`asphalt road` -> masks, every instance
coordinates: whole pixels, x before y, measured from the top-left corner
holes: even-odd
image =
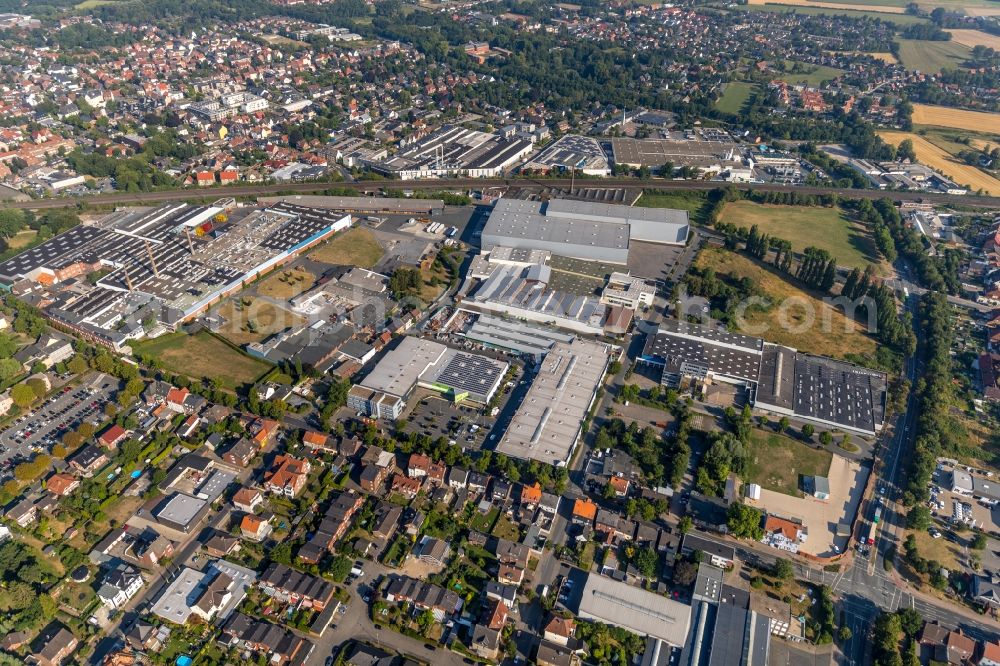
[[[353,189],[363,193],[378,193],[384,188],[412,190],[473,189],[504,187],[515,187],[523,189],[568,189],[574,186],[572,179],[530,179],[526,178],[482,179],[436,179],[401,181],[312,182],[266,185],[248,185],[172,190],[143,193],[117,193],[35,200],[24,202],[3,202],[3,206],[13,208],[39,209],[71,207],[86,203],[96,205],[140,204],[197,198],[231,197],[318,192],[333,188]],[[580,187],[616,188],[621,187],[652,188],[666,190],[710,190],[729,185],[737,189],[770,192],[794,192],[807,195],[835,194],[844,197],[873,199],[888,198],[897,201],[920,200],[937,204],[959,204],[973,207],[1000,208],[1000,197],[991,197],[918,192],[899,192],[863,189],[828,188],[784,185],[769,183],[729,184],[716,181],[621,178],[605,178],[589,180],[577,180],[574,184]]]

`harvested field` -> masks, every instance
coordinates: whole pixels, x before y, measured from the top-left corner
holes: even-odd
[[[928,125],[982,132],[1000,133],[1000,113],[989,113],[921,104],[913,104],[912,122],[916,125]]]
[[[769,4],[778,4],[807,7],[834,9],[857,10],[862,9],[868,11],[895,14],[901,14],[905,13],[905,8],[901,6],[879,5],[870,5],[866,4],[862,5],[846,3],[828,2],[823,2],[808,0],[748,0],[748,5]]]
[[[995,49],[1000,51],[1000,36],[990,34],[979,30],[965,29],[950,29],[946,30],[952,35],[951,41],[970,47],[974,47],[980,45]]]
[[[878,132],[885,141],[894,145],[898,145],[907,138],[912,140],[917,158],[922,163],[938,171],[955,180],[958,184],[968,186],[974,191],[982,190],[988,195],[1000,195],[1000,181],[974,167],[961,162],[950,154],[922,137],[912,133],[889,131]]]
[[[934,41],[899,39],[899,58],[903,66],[910,70],[917,70],[924,73],[932,74],[945,70],[952,70],[961,68],[968,60],[972,51],[967,47],[957,43],[948,41]],[[914,123],[919,122],[914,119]]]

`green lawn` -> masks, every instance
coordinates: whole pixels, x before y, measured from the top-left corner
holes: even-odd
[[[757,483],[763,488],[789,495],[798,495],[800,475],[815,475],[824,476],[828,474],[833,454],[827,451],[815,449],[793,438],[770,431],[755,429],[752,434],[749,454],[750,460],[745,480],[749,483]]]
[[[494,508],[485,515],[477,510],[473,516],[469,523],[469,527],[474,530],[485,533],[489,533],[499,514],[499,509]]]
[[[831,80],[843,74],[843,70],[826,66],[818,65],[814,65],[807,63],[788,60],[789,61],[785,61],[786,68],[786,72],[779,75],[779,78],[791,84],[801,84],[809,86],[815,86],[819,85],[825,81]]]
[[[715,102],[715,109],[723,113],[734,114],[738,114],[751,96],[757,89],[756,84],[745,82],[731,82],[726,84],[723,95]]]
[[[794,13],[810,15],[833,15],[857,18],[879,19],[903,27],[915,24],[928,23],[927,19],[921,17],[904,14],[893,14],[881,12],[847,9],[834,9],[818,7],[810,7],[770,4],[764,5],[750,5],[740,6],[740,10],[761,11],[779,13]]]
[[[497,521],[492,531],[493,536],[513,541],[520,541],[520,532],[517,526],[505,515],[501,515]]]
[[[799,252],[810,246],[826,250],[837,259],[839,265],[861,268],[880,261],[876,246],[868,231],[860,223],[850,220],[841,209],[815,206],[790,206],[762,204],[742,200],[728,203],[722,209],[721,221],[748,228],[756,224],[761,232],[790,241],[794,251]]]
[[[196,379],[211,378],[218,380],[221,386],[232,389],[253,382],[272,368],[270,364],[246,355],[224,343],[205,330],[194,335],[182,333],[172,333],[150,340],[132,344],[134,352],[151,356],[160,362],[164,369]]]
[[[693,222],[705,224],[705,210],[707,206],[706,193],[698,191],[658,191],[652,190],[644,192],[635,205],[641,207],[681,209],[688,211],[690,218]]]
[[[935,73],[945,69],[957,69],[971,56],[971,49],[963,45],[948,41],[932,41],[899,39],[899,58],[901,62],[907,69],[930,73]]]

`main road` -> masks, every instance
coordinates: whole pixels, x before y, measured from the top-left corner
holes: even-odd
[[[174,189],[140,193],[117,193],[18,201],[0,202],[1,207],[32,209],[63,208],[85,204],[94,205],[146,204],[169,201],[218,197],[247,197],[263,195],[315,193],[331,189],[348,189],[363,193],[378,193],[387,190],[438,190],[516,188],[536,190],[541,189],[593,189],[626,187],[668,190],[709,190],[729,186],[742,190],[819,195],[833,194],[850,198],[889,198],[895,201],[921,201],[937,204],[958,204],[969,207],[1000,208],[1000,197],[935,193],[834,188],[786,185],[770,183],[727,183],[718,181],[645,179],[619,177],[598,179],[536,179],[510,177],[491,179],[460,178],[452,179],[386,180],[339,182],[313,182]]]

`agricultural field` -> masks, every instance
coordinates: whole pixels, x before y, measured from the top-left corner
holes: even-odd
[[[830,51],[829,53],[833,55],[838,55],[861,56],[863,55],[871,57],[881,61],[887,64],[897,64],[898,60],[894,54],[890,52],[875,52],[869,53],[858,51]]]
[[[951,41],[971,48],[980,45],[988,47],[996,50],[1000,50],[1000,36],[990,34],[979,30],[965,29],[954,29],[950,28],[946,31],[951,34]]]
[[[959,184],[968,186],[974,191],[981,190],[987,194],[994,195],[1000,194],[1000,181],[975,167],[963,163],[946,151],[917,134],[893,131],[883,131],[878,134],[889,144],[897,145],[906,139],[911,139],[918,161],[946,175]]]
[[[801,252],[810,245],[825,250],[838,259],[838,265],[863,268],[881,261],[873,240],[863,225],[848,218],[840,208],[772,205],[759,204],[748,201],[727,202],[721,213],[720,221],[748,228],[756,224],[762,233],[783,238],[791,242],[794,251]]]
[[[932,41],[899,39],[899,59],[905,68],[930,74],[939,72],[945,69],[956,69],[962,66],[969,58],[972,50],[963,45],[948,41]],[[919,121],[914,118],[913,122],[919,125]]]
[[[172,333],[150,340],[134,343],[133,348],[138,353],[150,355],[161,363],[166,370],[196,379],[213,379],[218,381],[220,386],[231,389],[251,383],[272,368],[271,364],[252,358],[234,349],[204,330],[196,334]]]
[[[799,475],[814,476],[826,476],[831,468],[832,452],[811,447],[797,439],[768,430],[756,429],[752,432],[749,450],[750,463],[745,481],[758,484],[765,489],[793,496],[799,496]]]
[[[731,82],[726,84],[723,95],[716,101],[715,108],[719,111],[724,113],[735,114],[739,113],[750,97],[758,89],[755,84],[744,82]]]
[[[312,260],[335,265],[348,265],[371,268],[380,260],[384,251],[372,232],[365,228],[355,227],[335,236],[332,240],[320,245],[308,255]]]
[[[905,12],[905,8],[912,0],[837,0],[829,2],[825,0],[749,0],[750,4],[768,2],[805,7],[813,6],[842,8],[843,7],[863,9],[872,12],[888,13],[892,14]],[[1000,7],[991,0],[914,0],[916,4],[922,9],[929,12],[938,6],[953,11],[959,11],[971,16],[991,16],[1000,14]]]
[[[856,9],[860,6],[864,7],[866,11],[893,14],[905,14],[905,7],[901,5],[895,5],[890,2],[833,2],[806,0],[749,0],[748,5],[771,4],[777,4],[801,7],[811,7],[827,9]]]
[[[921,104],[914,104],[913,113],[911,118],[914,125],[925,125],[967,130],[974,132],[1000,133],[1000,113],[990,113]]]
[[[276,303],[250,297],[234,297],[226,301],[217,308],[215,314],[225,319],[225,323],[219,328],[218,333],[237,346],[243,346],[251,343],[260,342],[274,334],[289,328],[299,327],[308,323],[305,318]]]
[[[773,305],[765,310],[757,308],[748,309],[744,315],[745,333],[752,334],[774,343],[793,347],[804,352],[842,358],[849,354],[873,357],[876,351],[876,341],[863,330],[861,325],[847,318],[841,311],[792,283],[789,278],[772,267],[755,261],[743,255],[718,248],[710,248],[701,251],[694,264],[703,269],[712,268],[719,277],[726,276],[735,279],[749,278]]]
[[[780,13],[796,13],[810,15],[826,15],[843,16],[851,18],[858,18],[877,19],[894,24],[898,27],[927,23],[929,21],[922,17],[899,13],[884,13],[876,11],[865,10],[860,8],[848,9],[827,8],[823,6],[815,6],[817,3],[803,1],[803,4],[771,4],[777,0],[766,0],[769,4],[759,4],[741,5],[742,9]]]
[[[635,205],[640,207],[659,208],[670,208],[688,211],[690,220],[695,223],[703,224],[707,221],[705,215],[705,210],[707,206],[707,201],[703,192],[689,191],[679,191],[675,192],[665,191],[658,192],[644,192]]]

